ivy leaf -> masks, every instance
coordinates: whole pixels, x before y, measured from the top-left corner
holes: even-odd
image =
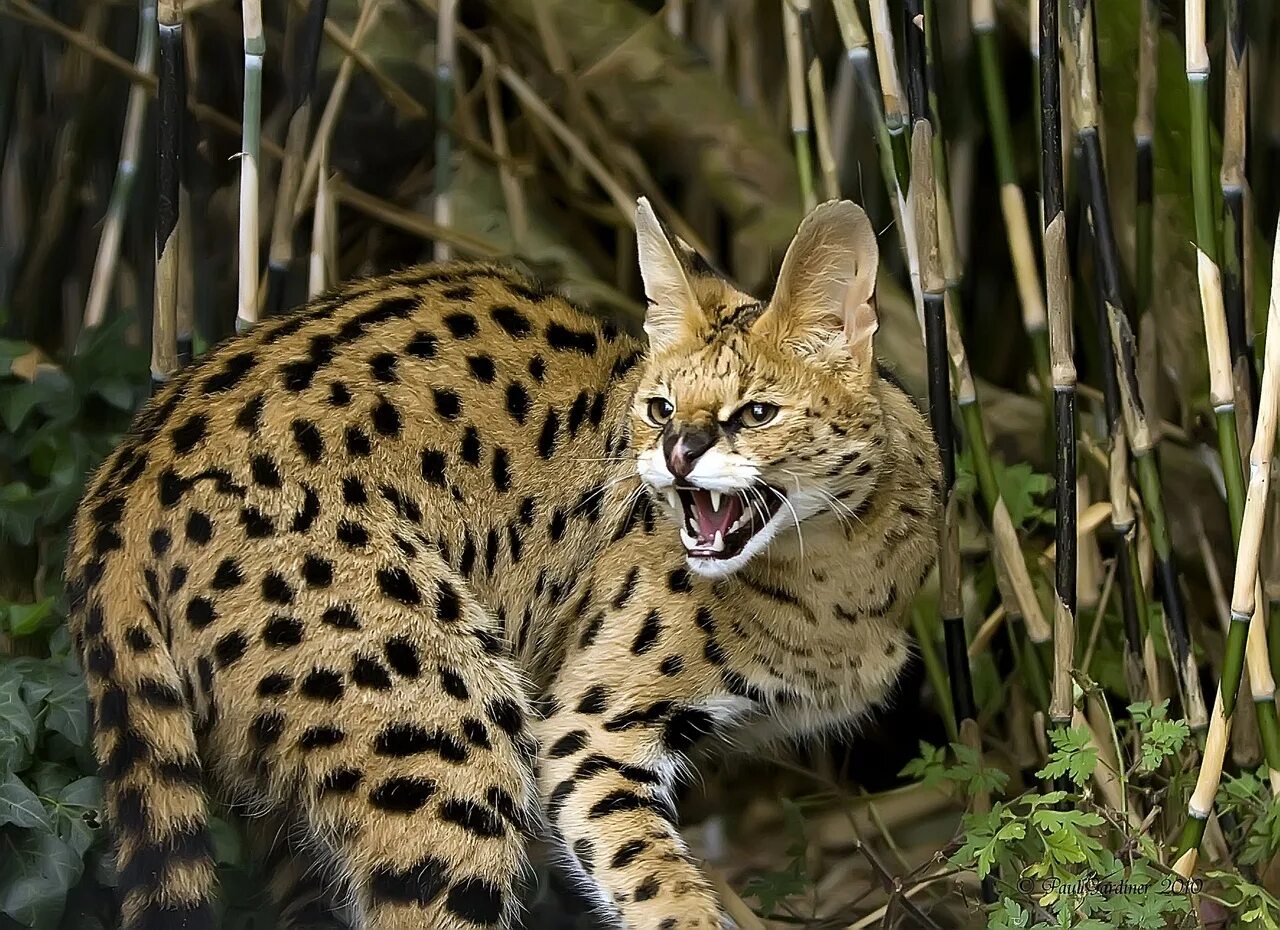
[[[53,833],[25,831],[14,842],[4,837],[0,852],[0,861],[6,863],[0,877],[0,911],[27,927],[49,927],[55,925],[64,908],[66,894],[78,881],[83,870],[83,860],[74,850]]]
[[[44,724],[48,729],[60,734],[77,747],[85,747],[88,743],[87,697],[82,677],[71,674],[62,674],[53,680],[52,687],[45,700],[48,711]]]
[[[0,825],[11,824],[22,828],[52,832],[54,828],[48,813],[38,797],[14,772],[8,772],[0,781]]]
[[[47,597],[33,604],[9,604],[8,609],[8,627],[12,635],[19,637],[31,635],[46,626],[48,621],[57,619],[53,613],[54,601],[53,597]]]
[[[0,771],[11,772],[23,768],[34,747],[36,730],[36,722],[26,704],[22,699],[20,679],[14,674],[5,675],[0,671]]]

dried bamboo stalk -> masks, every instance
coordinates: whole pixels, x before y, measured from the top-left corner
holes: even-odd
[[[452,197],[453,139],[450,124],[454,108],[457,22],[457,0],[440,0],[437,18],[437,35],[435,81],[435,145],[433,213],[435,223],[445,229],[452,225]],[[446,260],[453,256],[448,242],[437,239],[433,246],[433,256],[438,261]]]
[[[781,0],[787,70],[787,82],[791,133],[801,193],[805,212],[811,211],[818,203],[814,186],[804,56],[799,17],[794,0]]]
[[[244,67],[244,82],[240,171],[238,248],[238,290],[235,326],[237,332],[246,332],[255,325],[259,317],[258,289],[260,239],[259,218],[259,182],[262,84],[266,45],[262,19],[261,0],[242,0]]]
[[[116,174],[103,225],[81,328],[88,330],[99,326],[103,321],[115,276],[125,221],[139,166],[143,133],[151,95],[145,85],[134,83],[130,88]],[[139,7],[139,26],[134,66],[138,72],[150,74],[154,69],[157,34],[157,0],[141,0]]]
[[[183,15],[182,0],[160,0],[158,7],[158,33],[159,45],[158,68],[158,162],[156,226],[155,304],[153,316],[151,374],[153,393],[174,375],[179,367],[177,348],[177,312],[181,245],[179,228],[180,182],[182,167],[182,128],[186,94],[183,35]]]

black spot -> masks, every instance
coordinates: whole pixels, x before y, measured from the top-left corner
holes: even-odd
[[[681,568],[677,568],[670,572],[668,579],[668,586],[670,591],[674,593],[689,593],[692,589],[692,578],[690,573],[687,569]]]
[[[163,710],[168,709],[177,709],[183,707],[183,698],[176,688],[167,683],[154,678],[144,678],[138,683],[137,690],[138,695],[142,702],[151,707]]]
[[[477,877],[470,877],[452,886],[449,890],[446,900],[446,909],[452,914],[465,921],[482,926],[497,926],[501,920],[503,911],[502,891],[498,886]]]
[[[696,708],[685,708],[675,712],[665,724],[662,737],[663,744],[673,752],[682,752],[694,745],[697,741],[711,732],[715,724],[709,713]]]
[[[244,650],[248,650],[248,640],[244,639],[244,634],[238,631],[228,633],[214,645],[214,658],[218,663],[218,668],[223,669],[235,664],[244,654]]]
[[[269,674],[259,680],[256,690],[257,697],[272,697],[284,695],[289,691],[293,683],[292,675],[278,672]]]
[[[337,407],[343,407],[351,403],[352,395],[344,383],[340,381],[336,381],[331,384],[329,401],[330,405]]]
[[[159,477],[158,486],[158,495],[161,506],[167,509],[175,506],[190,487],[190,482],[180,477],[171,468],[166,468]]]
[[[405,637],[394,637],[386,641],[384,645],[385,654],[388,662],[395,671],[402,676],[410,678],[417,678],[421,672],[421,667],[418,652],[412,643]]]
[[[432,334],[425,331],[418,331],[406,346],[404,351],[408,354],[419,358],[428,359],[435,358],[437,351],[437,338]]]
[[[167,552],[171,544],[171,537],[168,531],[164,529],[157,529],[151,534],[150,541],[150,546],[153,553],[157,557],[162,556]],[[119,548],[118,544],[111,548]],[[119,540],[118,535],[115,539]]]
[[[633,792],[623,789],[619,789],[608,794],[593,805],[590,809],[588,815],[589,819],[597,819],[615,813],[652,808],[652,802]]]
[[[489,739],[488,732],[483,723],[474,718],[469,717],[463,719],[461,723],[464,736],[471,744],[483,749],[491,749],[491,743]]]
[[[673,702],[669,700],[659,700],[645,708],[629,710],[617,715],[605,722],[604,729],[608,732],[617,732],[629,730],[637,726],[653,724],[661,720],[669,714],[673,706]]]
[[[243,573],[237,561],[232,558],[225,558],[219,563],[212,580],[211,585],[214,590],[231,590],[243,583]]]
[[[593,428],[598,428],[602,421],[606,407],[607,399],[606,394],[602,391],[598,391],[594,396],[591,408],[589,412],[589,420]]]
[[[379,569],[377,573],[377,579],[380,589],[384,595],[409,606],[415,606],[420,604],[422,599],[421,592],[404,567],[396,567]]]
[[[212,525],[208,517],[202,512],[193,510],[189,515],[186,525],[185,532],[188,540],[199,545],[206,545],[212,537]]]
[[[519,381],[512,381],[507,387],[507,413],[511,414],[512,419],[524,427],[525,419],[529,414],[529,391],[525,390],[525,386]]]
[[[576,434],[587,414],[589,398],[585,390],[579,392],[570,409],[567,422],[567,427],[571,437],[576,437]]]
[[[603,622],[605,615],[603,611],[599,611],[583,629],[579,637],[578,646],[580,650],[584,650],[593,645]]]
[[[274,525],[270,518],[256,507],[246,506],[241,509],[240,521],[245,531],[246,536],[250,538],[263,538],[271,535],[274,531]]]
[[[337,530],[337,539],[345,545],[352,548],[362,548],[368,543],[368,534],[363,525],[349,520],[344,519],[339,524]]]
[[[174,451],[179,455],[184,455],[190,452],[205,436],[208,424],[206,415],[200,413],[192,415],[181,425],[171,431],[170,436]]]
[[[345,436],[345,443],[348,453],[353,456],[366,457],[372,453],[372,447],[369,437],[358,427],[351,426],[346,429]]]
[[[264,576],[261,585],[262,596],[267,602],[285,605],[292,604],[294,596],[292,588],[279,573],[271,571]]]
[[[656,874],[651,874],[642,881],[634,890],[634,900],[638,902],[642,902],[650,899],[656,896],[662,887]]]
[[[548,758],[557,759],[572,755],[584,748],[587,742],[587,734],[585,730],[579,729],[565,734],[556,741],[550,748],[548,752]]]
[[[496,490],[505,493],[511,488],[511,476],[508,452],[500,447],[496,447],[494,453],[492,467],[492,476]]]
[[[438,670],[442,688],[448,695],[458,700],[467,700],[471,697],[466,683],[458,672],[442,665]]]
[[[269,488],[280,488],[282,484],[280,473],[274,461],[268,456],[260,454],[254,456],[251,462],[251,471],[252,479],[256,485]]]
[[[274,616],[263,629],[262,640],[269,646],[277,648],[286,648],[295,646],[301,643],[303,638],[303,625],[301,621],[295,618],[284,616]]]
[[[646,840],[636,839],[624,843],[615,853],[610,862],[611,868],[616,869],[624,868],[632,863],[650,845]]]
[[[314,423],[303,419],[295,419],[291,425],[294,441],[302,455],[312,464],[319,462],[323,455],[323,440],[318,429]]]
[[[424,449],[421,454],[421,472],[423,479],[429,483],[445,487],[445,468],[446,460],[445,453],[437,450]]]
[[[461,601],[457,590],[445,579],[437,580],[436,600],[436,613],[437,619],[443,622],[453,622],[461,618]]]
[[[318,494],[310,486],[303,484],[304,499],[302,507],[295,513],[290,529],[293,533],[303,533],[307,532],[320,512],[320,502]]]
[[[207,378],[203,383],[202,390],[205,395],[219,393],[229,390],[239,383],[255,364],[255,354],[251,351],[245,351],[227,358],[221,370],[217,373]]]
[[[345,738],[345,734],[341,729],[327,725],[320,725],[307,728],[300,737],[298,743],[299,747],[306,751],[331,747],[340,744]]]
[[[595,332],[573,330],[558,323],[553,322],[547,325],[546,334],[548,344],[557,351],[573,351],[590,356],[596,352],[598,344]]]
[[[461,458],[470,465],[475,466],[479,464],[482,452],[478,431],[475,426],[467,426],[461,445]]]
[[[555,410],[551,408],[547,414],[539,436],[538,447],[539,456],[545,459],[550,459],[555,450],[559,425],[559,417]]]
[[[524,723],[524,715],[520,707],[514,700],[505,697],[492,699],[486,707],[486,714],[490,720],[508,735],[513,737],[521,733]]]
[[[500,819],[492,810],[469,800],[452,798],[443,803],[440,808],[440,816],[442,820],[452,823],[473,834],[486,838],[495,838],[505,835],[505,829]]]
[[[447,884],[447,867],[444,861],[429,855],[403,871],[391,866],[379,866],[371,872],[370,893],[375,902],[380,901],[403,904],[410,904],[424,908],[430,905],[444,890]]]
[[[391,437],[398,437],[401,431],[402,425],[401,416],[397,408],[384,398],[380,398],[372,411],[372,420],[375,430],[379,435]]]
[[[479,381],[486,384],[492,383],[496,377],[496,367],[492,358],[487,355],[468,356],[467,363],[473,377]]]
[[[485,551],[485,567],[487,576],[492,576],[496,566],[499,552],[500,542],[496,529],[490,528],[487,533]]]
[[[449,389],[433,388],[432,392],[435,409],[440,416],[448,420],[454,420],[460,415],[462,407],[461,398],[457,393]]]
[[[467,760],[468,754],[466,746],[442,730],[429,731],[415,724],[398,723],[385,726],[375,739],[375,752],[380,755],[394,757],[404,757],[429,752],[435,753],[448,762],[460,764]]]
[[[328,771],[319,784],[320,794],[333,793],[351,793],[358,788],[363,779],[363,773],[356,769],[348,767],[341,767]]]
[[[437,784],[429,778],[413,777],[388,778],[369,793],[369,801],[375,808],[396,813],[412,813],[420,809],[437,791]]]
[[[343,478],[342,490],[344,503],[350,506],[362,506],[367,503],[368,499],[363,483],[356,476],[350,475]]]
[[[391,678],[385,668],[376,660],[366,656],[359,655],[354,659],[351,674],[352,680],[360,687],[373,690],[387,690],[391,688],[392,684]]]
[[[148,650],[152,647],[153,642],[149,634],[145,628],[136,625],[129,628],[126,633],[126,642],[132,651],[136,653],[140,653]]]
[[[202,690],[207,694],[212,691],[214,669],[212,661],[207,657],[201,656],[197,663],[198,676]]]
[[[188,602],[186,612],[186,619],[193,629],[202,629],[208,626],[216,620],[218,615],[211,601],[203,597],[195,597]]]
[[[590,715],[597,715],[603,713],[607,705],[608,690],[602,685],[597,684],[590,687],[584,694],[577,708],[578,713]]]
[[[316,588],[328,588],[333,582],[333,566],[331,562],[316,555],[310,553],[304,560],[302,571],[303,578],[307,585]]]
[[[396,368],[398,356],[389,352],[375,354],[370,360],[370,371],[375,380],[385,383],[396,383],[398,379]]]
[[[361,628],[357,617],[352,607],[344,604],[327,608],[322,616],[323,622],[338,629],[351,630],[357,630]]]
[[[454,338],[461,339],[467,339],[476,335],[479,331],[478,324],[474,316],[465,312],[455,312],[445,316],[443,322]]]
[[[632,653],[638,655],[646,653],[656,642],[662,631],[662,623],[660,615],[657,609],[653,609],[646,616],[633,642],[631,649]]]
[[[490,313],[491,318],[507,333],[514,338],[523,338],[529,335],[532,330],[529,320],[514,307],[507,305],[499,305],[491,308]]]
[[[476,547],[469,531],[464,530],[464,543],[459,565],[459,573],[465,578],[469,578],[472,572],[474,566],[476,555]]]
[[[683,670],[684,664],[683,659],[678,654],[672,654],[665,657],[661,662],[659,666],[659,670],[662,675],[670,677],[677,675]]]
[[[251,723],[250,734],[255,743],[263,747],[275,744],[283,733],[285,722],[285,716],[275,710],[257,715]]]
[[[620,589],[612,601],[612,606],[616,609],[622,609],[626,604],[634,592],[638,581],[640,570],[638,566],[633,566],[628,572]]]
[[[328,702],[333,702],[338,700],[343,696],[344,690],[342,675],[335,671],[318,667],[311,670],[301,684],[300,692],[303,696],[313,699]]]
[[[558,541],[563,537],[567,527],[567,519],[565,514],[562,510],[558,509],[553,512],[548,528],[550,537],[553,542]]]

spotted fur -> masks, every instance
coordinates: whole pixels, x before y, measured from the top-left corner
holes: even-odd
[[[255,815],[255,847],[270,865],[288,927],[336,926],[337,914],[360,929],[508,927],[514,922],[527,835],[540,818],[594,901],[627,928],[713,928],[722,920],[714,893],[677,833],[671,799],[675,781],[701,747],[845,724],[888,693],[908,649],[900,618],[934,557],[937,462],[926,428],[907,396],[868,365],[869,330],[846,326],[848,340],[806,332],[804,283],[788,265],[770,303],[741,294],[664,237],[673,253],[645,262],[647,284],[676,258],[694,297],[645,348],[506,269],[486,264],[437,264],[350,284],[216,349],[164,387],[91,482],[75,521],[68,571],[75,637],[91,695],[94,739],[118,851],[126,928],[210,927],[214,879],[206,791]],[[658,391],[673,400],[677,427],[698,424],[715,434],[691,480],[731,481],[751,468],[795,501],[765,547],[729,572],[687,558],[661,475],[663,432],[645,419],[645,402]],[[774,426],[726,430],[724,411],[759,397],[783,409]]]

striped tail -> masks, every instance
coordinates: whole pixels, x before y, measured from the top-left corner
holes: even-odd
[[[104,781],[107,819],[116,843],[124,930],[214,930],[212,902],[216,876],[193,719],[183,695],[182,679],[160,628],[156,579],[150,571],[140,578],[137,563],[112,550],[123,547],[110,525],[110,505],[107,514],[95,513],[98,535],[86,563],[71,579],[72,610],[71,627],[79,647],[90,700],[90,715],[94,746]]]

